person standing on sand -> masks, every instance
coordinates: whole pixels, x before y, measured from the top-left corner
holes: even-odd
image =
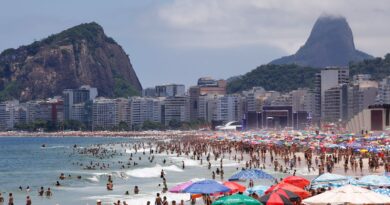
[[[155,205],[162,205],[162,200],[159,193],[157,193],[157,196],[155,200]]]

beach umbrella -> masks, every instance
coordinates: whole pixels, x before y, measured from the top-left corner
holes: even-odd
[[[390,186],[390,179],[385,176],[373,175],[368,175],[363,177],[358,181],[359,186],[360,185],[367,186]]]
[[[285,178],[284,177],[283,182],[291,184],[298,187],[303,188],[309,185],[310,183],[310,181],[302,177],[296,176],[290,176]]]
[[[373,189],[374,192],[378,193],[383,195],[390,196],[390,189],[386,188],[380,188],[376,189]]]
[[[230,189],[224,185],[221,184],[214,180],[203,180],[201,181],[195,182],[187,187],[182,191],[183,193],[200,194],[207,194],[220,193],[229,192],[232,190]]]
[[[246,189],[246,187],[242,185],[235,182],[231,182],[227,181],[228,182],[224,182],[223,185],[224,185],[229,188],[230,188],[233,193],[236,192],[244,192]]]
[[[270,187],[268,186],[259,185],[249,188],[246,189],[246,193],[250,194],[255,193],[259,195],[264,195],[265,191]]]
[[[191,181],[187,181],[189,182],[186,182],[179,184],[175,186],[170,189],[169,188],[169,192],[174,193],[180,193],[186,188],[192,184],[194,183]]]
[[[292,192],[285,189],[278,189],[275,191],[273,192],[276,193],[280,194],[284,196],[288,199],[293,202],[298,201],[301,199],[298,195]]]
[[[261,197],[260,198],[259,200],[262,204],[267,205],[293,205],[293,202],[292,202],[287,198],[284,196],[280,194],[276,193],[273,192],[265,195]]]
[[[257,200],[251,197],[244,195],[238,194],[234,194],[236,195],[226,196],[222,197],[215,201],[212,205],[261,205],[261,203]]]
[[[303,200],[303,204],[312,205],[316,205],[339,204],[345,204],[345,203],[353,205],[354,204],[390,204],[390,197],[376,193],[370,190],[356,186],[350,185],[345,185],[345,186],[328,191],[323,193]]]
[[[348,180],[349,179],[345,176],[336,174],[326,173],[325,173],[321,175],[312,180],[312,183],[325,182],[344,181]]]
[[[272,186],[265,192],[267,194],[277,190],[278,189],[284,189],[292,192],[296,194],[303,199],[307,198],[307,197],[311,196],[311,194],[303,189],[293,185],[283,182],[280,183]]]
[[[248,170],[243,170],[236,173],[232,175],[229,179],[229,181],[248,180],[248,179],[257,180],[266,179],[273,180],[274,178],[273,176],[261,170],[257,169],[246,169]]]

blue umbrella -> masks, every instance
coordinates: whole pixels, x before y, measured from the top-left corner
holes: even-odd
[[[245,192],[248,195],[254,193],[255,193],[261,196],[262,195],[264,195],[265,191],[269,189],[269,186],[260,185],[256,185],[258,186],[255,186],[251,188],[247,188]]]
[[[250,169],[246,170],[243,170],[236,173],[229,178],[229,181],[234,181],[251,179],[254,180],[266,179],[273,180],[274,178],[273,176],[261,170],[255,169]]]
[[[186,188],[182,191],[183,193],[200,194],[211,194],[215,193],[228,192],[232,190],[214,180],[202,180],[204,181],[199,181],[192,184]]]
[[[390,189],[384,188],[377,188],[379,189],[375,189],[371,190],[377,193],[388,196],[390,196]]]
[[[390,179],[385,176],[373,175],[368,175],[363,177],[358,181],[359,186],[360,185],[367,186],[390,186]]]
[[[325,173],[312,180],[312,183],[325,182],[329,182],[342,181],[346,181],[349,179],[345,176],[336,174],[327,173]]]

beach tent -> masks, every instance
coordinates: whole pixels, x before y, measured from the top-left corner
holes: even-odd
[[[369,175],[362,177],[357,183],[358,185],[367,186],[390,186],[390,180],[389,178],[385,176],[373,175]]]
[[[328,204],[335,205],[347,203],[352,205],[369,204],[390,204],[390,197],[376,193],[370,190],[356,186],[350,185],[345,185],[345,186],[328,191],[323,193],[303,200],[303,204],[310,205],[326,205]]]
[[[271,175],[261,170],[257,169],[246,169],[248,170],[243,170],[236,173],[232,175],[229,179],[229,181],[248,180],[248,179],[257,180],[265,179],[274,180],[274,177]]]
[[[234,194],[236,195],[226,196],[222,197],[215,201],[212,205],[261,205],[261,203],[257,200],[251,197],[244,195],[238,194]]]
[[[291,184],[298,187],[303,188],[309,185],[310,183],[310,181],[302,177],[296,176],[291,176],[284,178],[283,181],[284,182]]]
[[[221,184],[214,180],[203,180],[201,181],[195,182],[187,187],[182,191],[183,193],[200,194],[207,194],[222,193],[229,192],[232,190],[230,189],[224,185]]]
[[[267,194],[261,197],[260,198],[259,200],[262,204],[267,205],[293,205],[293,201],[292,203],[289,199],[282,195],[274,192]]]

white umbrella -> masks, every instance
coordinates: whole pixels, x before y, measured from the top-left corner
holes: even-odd
[[[337,205],[347,203],[352,205],[375,204],[390,204],[390,197],[376,193],[370,190],[363,188],[351,185],[348,185],[332,190],[323,193],[303,200],[303,204],[310,205],[328,205],[326,204]]]

